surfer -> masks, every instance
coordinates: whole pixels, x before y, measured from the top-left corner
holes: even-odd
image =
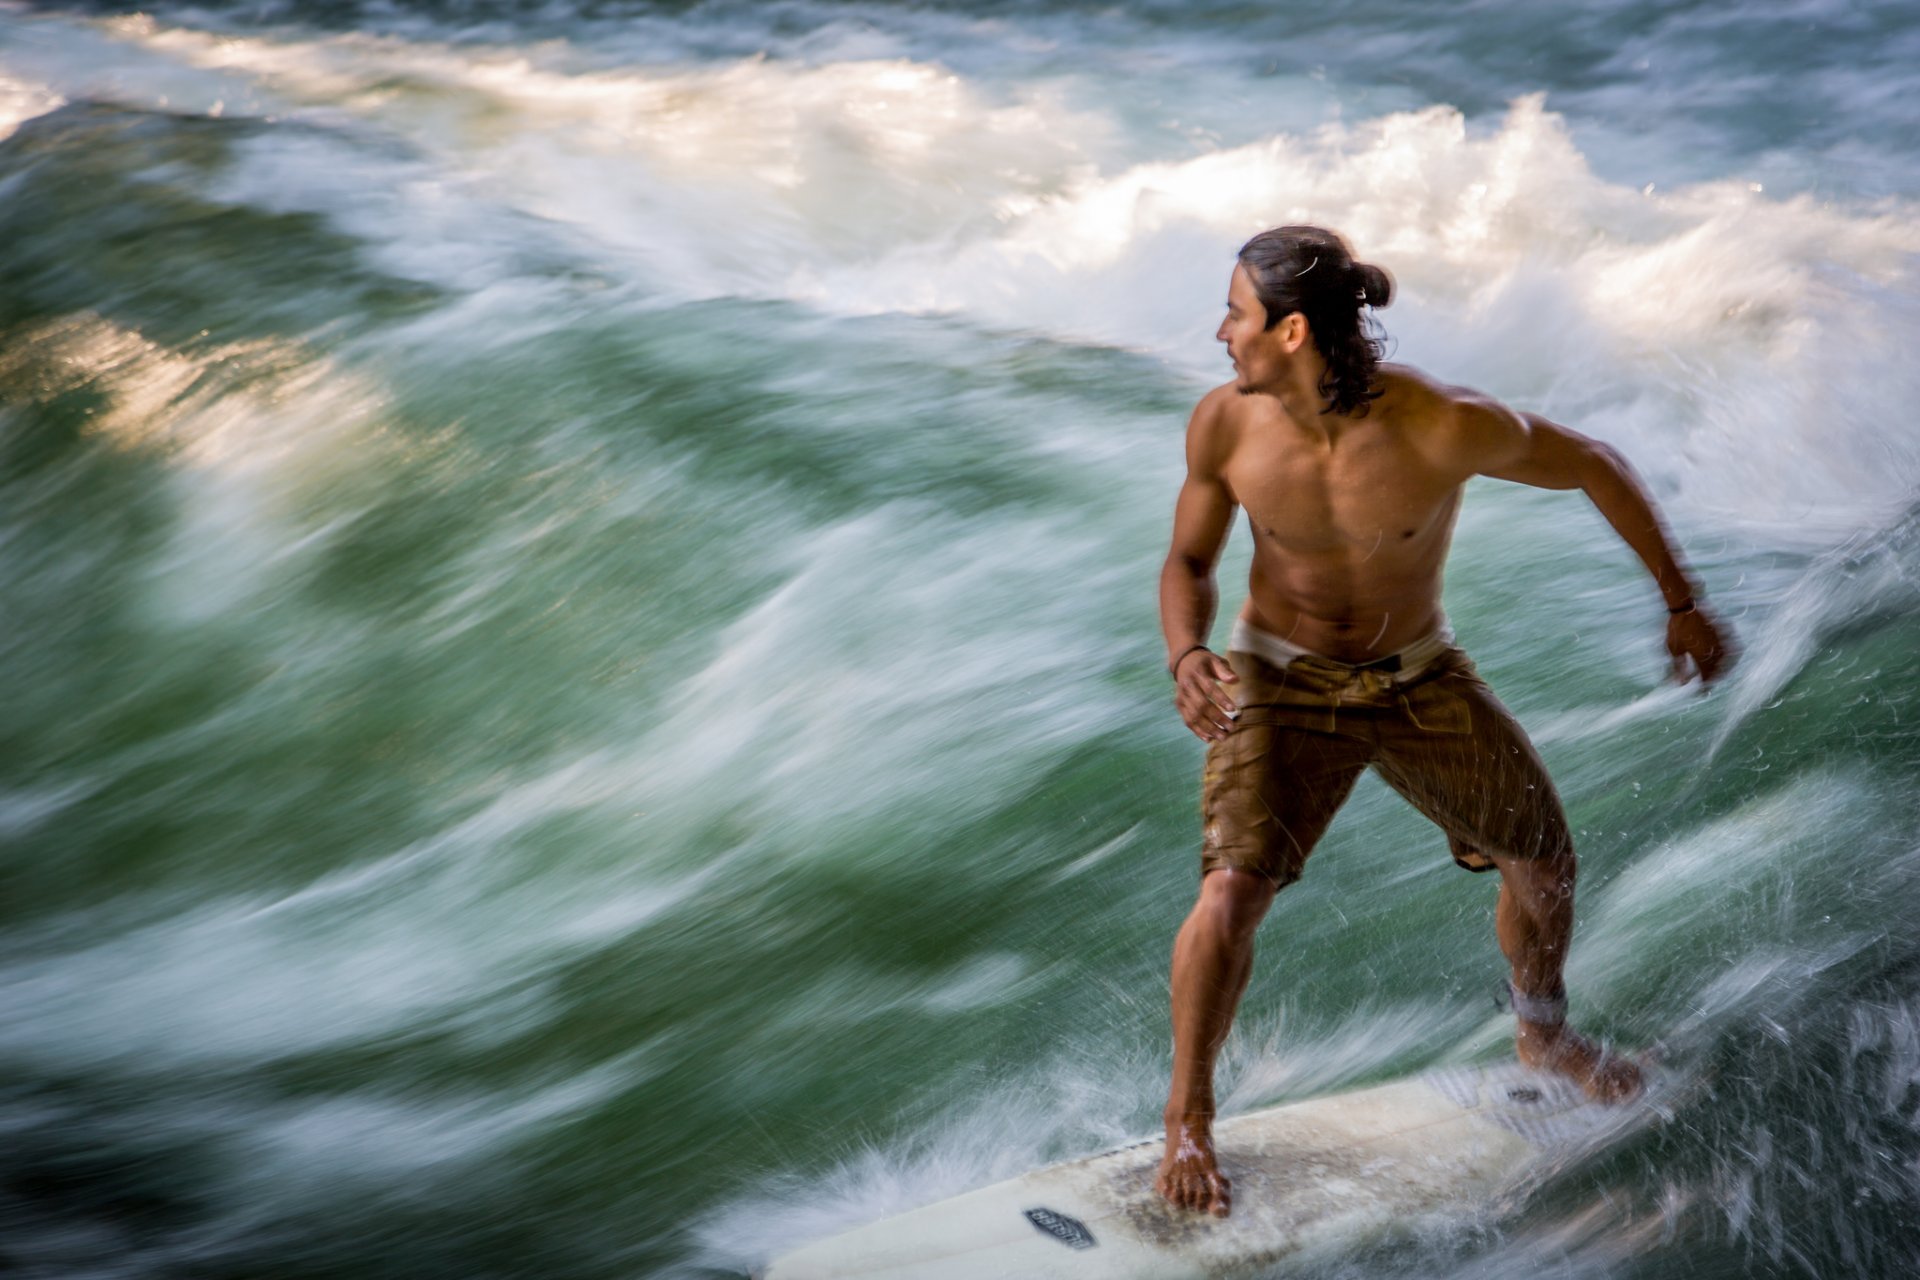
[[[1388,305],[1393,283],[1378,266],[1357,262],[1336,233],[1291,225],[1255,235],[1239,252],[1220,329],[1236,378],[1203,396],[1186,429],[1187,466],[1160,588],[1161,615],[1179,715],[1208,746],[1203,788],[1202,879],[1197,901],[1174,942],[1171,987],[1175,1051],[1157,1191],[1175,1206],[1226,1216],[1232,1200],[1212,1147],[1213,1066],[1250,975],[1254,932],[1279,890],[1293,881],[1361,771],[1370,765],[1444,831],[1459,866],[1500,874],[1495,933],[1508,962],[1519,1059],[1569,1078],[1595,1100],[1621,1101],[1639,1090],[1639,1067],[1568,1028],[1562,972],[1573,921],[1575,849],[1556,791],[1528,737],[1456,645],[1440,605],[1443,567],[1466,480],[1478,474],[1549,489],[1580,489],[1651,572],[1667,608],[1666,644],[1676,679],[1714,680],[1730,666],[1735,649],[1677,555],[1650,498],[1620,453],[1575,431],[1405,366],[1384,363],[1363,308]],[[1223,656],[1206,647],[1217,597],[1212,575],[1237,507],[1247,510],[1255,547],[1248,595]]]

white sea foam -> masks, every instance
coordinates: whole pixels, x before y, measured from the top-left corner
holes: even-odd
[[[828,1143],[826,1153],[838,1159],[829,1173],[814,1179],[772,1177],[709,1210],[693,1228],[697,1262],[722,1269],[750,1269],[793,1247],[1015,1175],[1048,1160],[1105,1149],[1145,1136],[1147,1100],[1142,1082],[1154,1079],[1155,1067],[1140,1049],[1106,1043],[1097,1047],[1069,1046],[1023,1072],[1019,1088],[964,1088],[963,1094],[901,1143],[883,1148],[849,1137]],[[930,1081],[929,1098],[953,1092]]]
[[[770,1027],[778,1034],[831,1034],[829,1029],[916,1013],[946,1015],[1013,1003],[1030,994],[1036,985],[1029,958],[1011,952],[975,955],[949,972],[928,976],[889,973],[849,966],[830,970],[808,985],[808,989],[789,1001]]]
[[[1920,584],[1916,584],[1913,563],[1914,522],[1910,520],[1886,536],[1877,533],[1851,536],[1814,559],[1802,573],[1762,596],[1769,624],[1754,640],[1742,677],[1731,692],[1732,701],[1708,748],[1712,752],[1721,751],[1739,726],[1771,704],[1817,653],[1822,637],[1836,625],[1881,611],[1889,613],[1913,609],[1920,600]]]
[[[354,35],[318,40],[217,36],[142,20],[118,23],[119,36],[199,68],[249,76],[265,95],[320,123],[352,117],[435,157],[448,177],[526,213],[590,231],[597,256],[624,264],[686,296],[789,291],[785,283],[823,262],[862,257],[899,232],[938,237],[983,217],[992,200],[1010,191],[1046,191],[1112,130],[1103,118],[1070,111],[1041,88],[1005,100],[980,91],[937,64],[893,59],[803,65],[754,58],[723,65],[624,71],[558,70],[530,52],[459,49]],[[279,170],[310,190],[325,179],[283,164]],[[265,199],[280,186],[263,175],[254,188]],[[334,199],[328,212],[347,219],[352,202]]]
[[[1295,1018],[1285,1011],[1265,1023],[1240,1026],[1221,1057],[1221,1077],[1231,1084],[1222,1097],[1223,1111],[1238,1112],[1327,1092],[1447,1041],[1447,1032],[1458,1025],[1459,1011],[1439,1001],[1395,1005],[1372,1001],[1350,1012],[1339,1024],[1321,1035],[1302,1035]]]
[[[1647,192],[1596,177],[1562,119],[1536,94],[1493,123],[1439,105],[1168,159],[1130,162],[1119,107],[1070,106],[1041,86],[988,88],[924,59],[799,63],[752,59],[716,65],[577,70],[561,55],[426,45],[358,36],[312,39],[224,38],[146,23],[119,29],[148,48],[224,74],[243,73],[322,124],[342,113],[415,149],[405,161],[319,138],[243,145],[249,162],[222,183],[230,198],[325,211],[401,272],[469,289],[500,281],[530,241],[670,297],[785,297],[835,312],[954,312],[984,323],[1158,351],[1197,377],[1219,376],[1212,334],[1233,249],[1251,230],[1289,219],[1327,221],[1397,273],[1402,298],[1385,315],[1402,356],[1623,444],[1685,513],[1770,543],[1812,548],[1895,519],[1920,481],[1920,451],[1898,412],[1920,392],[1903,344],[1920,321],[1911,275],[1920,223],[1905,204],[1846,209],[1802,195],[1778,199],[1737,178]]]
[[[695,1227],[699,1262],[721,1268],[751,1268],[790,1248],[1028,1171],[1038,1165],[1156,1137],[1165,1080],[1164,1055],[1118,1036],[1099,1045],[1067,1045],[1022,1072],[1019,1089],[968,1087],[961,1098],[892,1147],[842,1142],[845,1153],[825,1176],[803,1180],[776,1176],[716,1207]],[[1223,1075],[1232,1081],[1222,1110],[1236,1112],[1325,1091],[1433,1041],[1458,1015],[1433,1006],[1359,1009],[1325,1036],[1282,1035],[1274,1028],[1240,1028],[1230,1045]],[[940,1082],[929,1082],[928,1097],[944,1096]]]
[[[297,1203],[361,1183],[382,1187],[458,1172],[472,1178],[474,1162],[498,1154],[512,1141],[573,1118],[642,1082],[651,1074],[652,1046],[641,1046],[579,1072],[521,1087],[466,1094],[434,1093],[418,1096],[354,1092],[313,1099],[224,1108],[200,1118],[208,1131],[228,1133],[249,1167],[249,1189],[240,1195],[254,1207],[267,1196]]]
[[[0,74],[0,142],[12,135],[21,122],[57,108],[66,102],[63,97],[46,86]]]
[[[1864,781],[1829,772],[1803,773],[1716,820],[1693,829],[1641,857],[1603,889],[1582,896],[1582,940],[1569,962],[1569,987],[1597,992],[1640,984],[1646,956],[1683,956],[1738,918],[1753,941],[1733,965],[1701,963],[1696,972],[1697,990],[1664,992],[1664,999],[1684,1002],[1668,1010],[1668,1016],[1713,1019],[1747,1008],[1756,992],[1780,993],[1782,975],[1803,980],[1853,955],[1876,937],[1877,898],[1864,881],[1849,887],[1832,876],[1836,848],[1849,848],[1878,834],[1873,793]]]
[[[180,63],[179,59],[126,38],[157,29],[152,19],[136,16],[94,24],[58,14],[30,13],[21,6],[0,6],[0,85],[14,85],[13,91],[0,87],[0,122],[7,121],[9,104],[22,115],[1,127],[9,134],[21,121],[72,101],[96,100],[144,109],[213,115],[265,113],[280,105],[272,95],[259,91],[245,78]]]

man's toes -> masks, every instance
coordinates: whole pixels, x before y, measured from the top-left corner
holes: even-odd
[[[1609,1063],[1603,1079],[1608,1102],[1624,1102],[1636,1096],[1641,1090],[1643,1083],[1642,1073],[1636,1064],[1624,1058],[1618,1058]]]
[[[1224,1176],[1217,1175],[1210,1179],[1206,1207],[1209,1212],[1218,1217],[1228,1216],[1231,1202],[1230,1183]]]

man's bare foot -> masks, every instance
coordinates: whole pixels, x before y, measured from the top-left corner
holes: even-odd
[[[1632,1059],[1608,1052],[1590,1040],[1561,1025],[1541,1025],[1521,1019],[1517,1021],[1516,1048],[1519,1059],[1526,1066],[1559,1074],[1573,1081],[1592,1100],[1605,1103],[1624,1102],[1637,1094],[1642,1086],[1642,1070]]]
[[[1210,1119],[1205,1116],[1167,1121],[1167,1148],[1155,1181],[1156,1191],[1175,1208],[1208,1212],[1218,1217],[1228,1216],[1231,1204],[1230,1181],[1218,1168],[1211,1135]]]

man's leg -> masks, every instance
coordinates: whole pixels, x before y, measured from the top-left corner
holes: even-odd
[[[1500,947],[1511,965],[1513,990],[1523,999],[1516,1001],[1516,1051],[1523,1064],[1568,1076],[1596,1101],[1615,1102],[1633,1096],[1640,1084],[1640,1070],[1631,1060],[1607,1053],[1565,1025],[1563,970],[1573,924],[1577,860],[1570,848],[1547,857],[1519,858],[1488,852],[1503,878],[1495,916]]]
[[[1386,781],[1447,832],[1456,862],[1471,869],[1491,861],[1503,880],[1495,917],[1500,947],[1511,964],[1518,1026],[1515,1045],[1523,1063],[1569,1076],[1591,1097],[1611,1102],[1631,1095],[1639,1085],[1639,1070],[1629,1061],[1607,1054],[1565,1026],[1563,973],[1573,926],[1576,861],[1572,836],[1551,778],[1524,730],[1460,652],[1444,658],[1441,673],[1408,689],[1402,699],[1403,716],[1382,722],[1382,744],[1375,766]]]
[[[1252,970],[1254,932],[1274,899],[1278,883],[1257,872],[1228,867],[1205,874],[1198,898],[1175,941],[1172,974],[1172,1017],[1175,1045],[1171,1087],[1165,1114],[1167,1145],[1155,1187],[1174,1206],[1226,1216],[1230,1208],[1230,1181],[1218,1169],[1210,1131],[1214,1114],[1213,1069]]]
[[[1199,896],[1175,942],[1171,985],[1175,1055],[1166,1112],[1167,1150],[1155,1186],[1174,1206],[1225,1215],[1230,1211],[1229,1182],[1219,1169],[1212,1142],[1214,1064],[1251,973],[1254,932],[1280,888],[1299,878],[1308,856],[1373,755],[1370,737],[1331,726],[1327,695],[1301,687],[1281,669],[1241,651],[1228,652],[1240,681],[1235,690],[1244,714],[1234,728],[1208,748],[1202,791],[1201,882]]]

